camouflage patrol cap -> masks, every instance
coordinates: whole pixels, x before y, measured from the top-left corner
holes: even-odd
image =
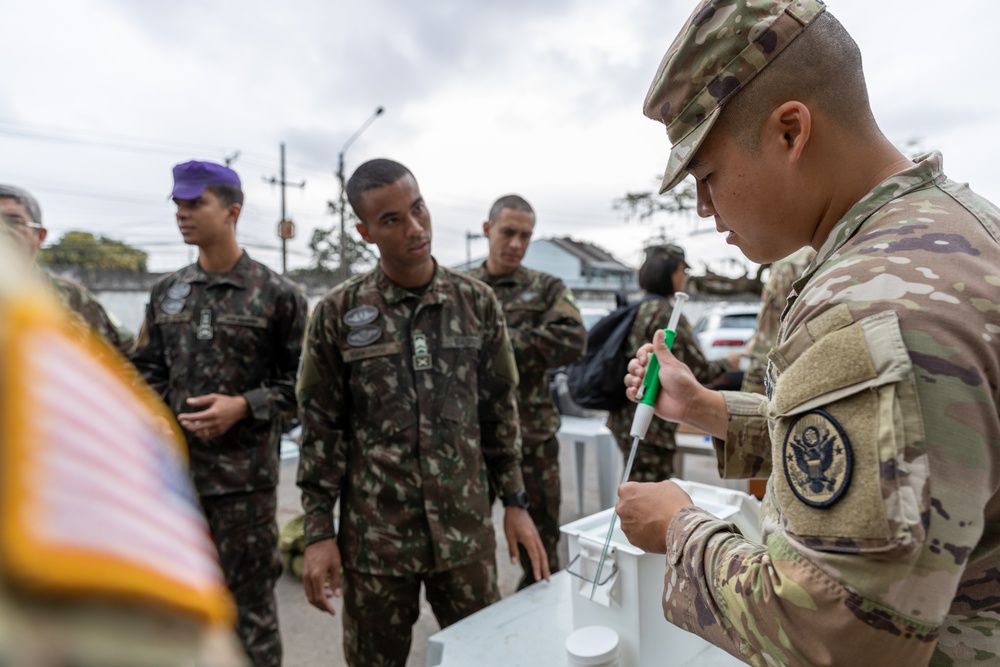
[[[665,124],[672,147],[660,192],[666,192],[679,184],[686,174],[686,167],[719,117],[722,106],[768,64],[826,8],[821,0],[702,0],[665,54],[655,75],[644,104],[644,115]]]

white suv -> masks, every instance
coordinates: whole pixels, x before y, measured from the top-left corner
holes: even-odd
[[[760,304],[748,303],[728,303],[714,306],[699,319],[693,330],[708,360],[714,360],[726,357],[735,352],[742,352],[748,341],[755,331]]]

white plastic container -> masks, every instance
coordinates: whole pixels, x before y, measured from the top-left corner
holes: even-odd
[[[708,646],[704,640],[669,623],[663,616],[662,599],[666,562],[665,555],[647,553],[629,543],[617,522],[600,579],[595,588],[594,581],[613,512],[612,508],[562,526],[561,531],[567,535],[570,560],[569,566],[573,620],[573,627],[605,626],[616,631],[620,639],[620,663],[626,667],[661,667],[669,656],[670,664],[684,664]],[[674,479],[691,496],[695,504],[726,520],[734,522],[749,539],[759,540],[759,502],[748,494],[730,489]]]
[[[570,667],[584,666],[589,667],[619,667],[620,642],[618,634],[613,629],[603,626],[586,626],[576,630],[566,639],[566,648]]]

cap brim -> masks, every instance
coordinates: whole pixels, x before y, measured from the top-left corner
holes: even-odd
[[[206,188],[206,184],[186,183],[175,183],[174,187],[171,194],[171,198],[185,200],[192,200],[197,198],[202,195]]]
[[[719,117],[721,107],[716,107],[708,117],[672,147],[665,172],[659,192],[661,194],[673,189],[688,175],[687,167]]]

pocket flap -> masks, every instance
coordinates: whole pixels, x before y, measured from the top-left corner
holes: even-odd
[[[900,381],[911,372],[911,362],[902,339],[896,313],[887,310],[826,334],[803,352],[777,380],[771,409],[774,417],[795,415],[847,397],[867,389]]]

